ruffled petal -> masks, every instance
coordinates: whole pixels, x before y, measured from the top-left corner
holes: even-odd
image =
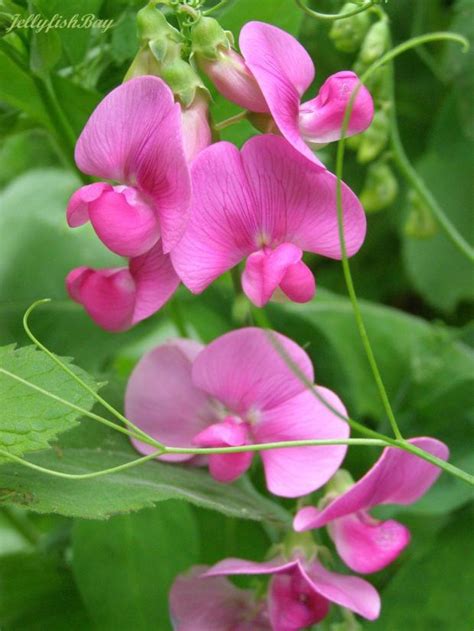
[[[303,349],[286,337],[274,332],[251,327],[230,332],[215,340],[205,348],[193,364],[193,381],[196,386],[225,405],[231,412],[251,422],[263,410],[271,409],[302,392],[306,387],[289,367],[279,352],[278,347],[308,380],[313,381],[313,369],[310,359]]]
[[[203,578],[202,574],[206,570],[206,566],[196,566],[190,573],[178,576],[171,589],[169,598],[172,623],[175,631],[222,631],[226,629],[234,629],[238,631],[271,631],[271,627],[267,620],[261,604],[256,602],[252,592],[238,588],[225,578]]]
[[[108,191],[112,190],[112,186],[106,183],[99,182],[84,186],[77,190],[71,197],[68,203],[66,216],[69,227],[77,227],[86,223],[89,219],[89,204],[100,197],[104,191]]]
[[[361,83],[356,74],[350,71],[343,71],[332,75],[326,80],[315,98],[301,105],[299,116],[299,125],[301,133],[306,141],[321,144],[339,140],[341,136],[341,132],[347,106],[352,94]],[[361,86],[358,91],[352,109],[346,136],[357,134],[367,129],[373,119],[374,111],[373,99],[365,86]]]
[[[273,250],[260,250],[251,254],[247,259],[245,269],[242,276],[242,286],[243,290],[247,296],[253,303],[259,307],[263,306],[269,301],[277,287],[278,287],[289,269],[300,261],[302,257],[302,253],[301,249],[289,243],[283,243]]]
[[[134,257],[142,255],[151,249],[157,242],[160,236],[159,223],[155,211],[142,199],[135,189],[128,187],[116,187],[113,189],[104,191],[100,196],[89,203],[89,218],[98,236],[109,249],[119,255],[127,257]]]
[[[324,485],[337,470],[345,456],[347,449],[347,445],[330,445],[332,446],[299,447],[275,449],[261,452],[268,489],[274,494],[286,497],[296,497],[308,494]],[[346,439],[349,435],[349,425],[332,412],[309,391],[305,391],[266,412],[254,428],[254,441],[260,443],[282,441],[332,439]],[[347,414],[343,404],[335,394],[326,388],[316,387],[317,392],[345,417]]]
[[[135,367],[129,379],[125,394],[125,415],[134,423],[153,438],[169,446],[180,447],[191,447],[194,436],[204,428],[211,417],[209,399],[193,385],[191,377],[192,363],[203,347],[199,342],[188,340],[172,340],[154,349],[143,356]],[[146,455],[155,451],[154,447],[133,439],[132,441],[137,450]],[[193,455],[170,455],[160,457],[164,460],[183,461],[191,459]]]
[[[235,265],[244,257],[256,249],[255,238],[258,228],[255,219],[254,203],[249,192],[238,149],[230,143],[219,142],[202,151],[195,160],[192,167],[193,197],[191,216],[185,235],[171,254],[174,266],[183,283],[194,293],[202,292],[210,283]]]
[[[379,595],[376,589],[368,582],[358,577],[343,575],[332,572],[323,567],[316,558],[310,565],[301,570],[304,575],[318,593],[327,599],[360,615],[369,620],[374,620],[379,616],[381,604]]]
[[[252,219],[258,228],[261,244],[268,245],[275,243],[289,242],[306,251],[337,259],[342,258],[338,229],[336,194],[337,177],[309,162],[282,138],[272,135],[261,135],[251,139],[243,146],[242,155],[245,172],[253,195],[256,211]],[[362,205],[350,188],[342,184],[343,227],[348,256],[356,253],[364,241],[366,229],[366,218]]]
[[[173,96],[167,85],[159,77],[143,76],[130,80],[116,88],[103,99],[89,119],[76,145],[75,158],[79,168],[84,172],[101,178],[113,180],[136,187],[148,196],[159,214],[161,233],[166,253],[180,240],[186,226],[191,195],[189,175],[183,148],[180,105],[174,103]]]
[[[352,570],[359,573],[371,573],[381,570],[395,560],[410,542],[410,534],[408,528],[394,520],[380,521],[373,519],[363,512],[336,519],[329,524],[329,531],[339,555],[347,566]]]
[[[383,452],[380,458],[370,470],[355,484],[335,499],[323,510],[304,514],[302,518],[296,518],[295,526],[296,530],[305,530],[313,528],[318,528],[338,518],[382,504],[411,504],[420,498],[434,483],[442,471],[434,465],[414,455],[396,448],[388,447]],[[449,454],[448,447],[440,441],[427,437],[421,437],[408,440],[408,442],[446,461]]]
[[[274,26],[260,22],[249,22],[242,28],[239,39],[239,44],[247,64],[256,79],[276,123],[281,132],[294,147],[309,159],[318,161],[302,139],[298,123],[300,100],[314,78],[314,65],[309,55],[301,44],[293,37],[284,31]]]

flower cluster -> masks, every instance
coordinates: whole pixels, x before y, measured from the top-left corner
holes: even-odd
[[[224,96],[247,110],[246,117],[263,133],[248,140],[240,150],[230,142],[212,142],[208,108],[210,98],[194,67],[183,59],[183,37],[156,11],[149,14],[142,12],[141,50],[122,85],[111,92],[96,108],[78,140],[75,157],[79,169],[98,180],[75,191],[68,204],[67,219],[71,228],[90,222],[100,240],[112,252],[127,259],[127,265],[109,269],[75,268],[66,279],[68,292],[101,328],[122,332],[161,309],[181,283],[198,294],[225,272],[245,261],[241,280],[244,293],[259,308],[278,295],[298,303],[312,300],[316,286],[312,271],[303,261],[304,251],[339,260],[342,256],[337,207],[337,181],[313,152],[323,144],[339,139],[348,103],[352,104],[347,133],[352,136],[368,128],[374,113],[371,95],[352,71],[339,72],[327,79],[314,99],[302,100],[316,73],[310,56],[294,38],[272,25],[251,21],[240,31],[240,55],[216,21],[202,16],[190,30],[194,61]],[[260,452],[267,488],[273,494],[287,498],[305,497],[327,485],[318,507],[306,505],[296,513],[291,534],[270,561],[261,563],[227,558],[211,568],[199,567],[176,579],[170,594],[171,614],[176,631],[268,630],[297,631],[325,619],[332,602],[372,621],[379,615],[380,599],[374,587],[361,578],[328,570],[328,551],[303,532],[326,526],[339,556],[350,569],[359,573],[377,572],[395,559],[409,542],[409,531],[395,520],[379,521],[366,511],[380,504],[414,502],[434,483],[439,469],[409,453],[389,447],[369,472],[355,484],[340,468],[346,453],[349,428],[345,407],[335,393],[314,383],[313,365],[304,349],[277,332],[249,327],[227,333],[206,346],[188,339],[172,339],[149,352],[138,362],[128,382],[125,404],[126,416],[145,433],[179,453],[161,455],[164,461],[208,468],[213,479],[229,484],[247,472],[259,445],[292,441],[328,441],[328,445],[266,448]],[[365,239],[366,221],[362,205],[351,189],[342,183],[342,227],[347,256],[355,255]],[[225,577],[240,574],[271,576],[265,597],[236,587]],[[415,438],[410,443],[444,460],[449,455],[445,445],[431,438]],[[134,439],[135,448],[146,455],[154,451],[149,445]]]

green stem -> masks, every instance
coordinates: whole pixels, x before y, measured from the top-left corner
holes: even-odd
[[[218,123],[215,123],[213,127],[215,131],[220,132],[221,130],[233,125],[245,119],[248,113],[247,109],[240,112]]]
[[[82,380],[65,364],[54,354],[45,347],[33,334],[30,329],[28,321],[29,316],[36,307],[41,304],[49,303],[51,299],[41,299],[32,304],[25,313],[23,319],[23,326],[27,335],[33,342],[37,346],[65,372],[71,377],[96,400],[112,414],[130,428],[145,442],[145,438],[149,440],[149,436],[116,409],[98,394],[95,390]],[[155,445],[162,447],[161,443],[154,441]],[[112,424],[116,428],[118,427],[112,423]]]
[[[317,19],[327,21],[333,21],[341,19],[349,18],[367,10],[375,4],[377,0],[370,0],[356,9],[352,11],[345,13],[333,14],[329,14],[321,13],[311,9],[305,4],[303,0],[295,0],[297,5],[308,15]]]
[[[178,298],[175,295],[172,300],[168,304],[168,311],[175,326],[180,336],[184,338],[188,338],[189,336],[186,325]]]
[[[30,520],[25,513],[19,511],[13,507],[4,506],[1,511],[3,515],[21,536],[28,542],[34,546],[36,546],[41,536],[41,534]]]
[[[241,279],[240,270],[238,265],[234,266],[236,267],[231,268],[230,273],[232,284],[236,298],[240,296],[243,292],[241,283]]]
[[[230,0],[220,0],[217,4],[210,8],[202,12],[203,15],[206,16],[211,14],[217,10],[225,6],[229,1]]]

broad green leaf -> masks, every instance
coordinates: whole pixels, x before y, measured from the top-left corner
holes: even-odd
[[[167,631],[171,628],[168,611],[168,592],[177,574],[188,570],[190,566],[197,563],[199,552],[199,532],[191,508],[182,502],[167,501],[154,508],[130,515],[117,516],[105,522],[76,521],[73,531],[73,569],[79,589],[90,614],[99,629],[104,631],[122,629]]]
[[[399,631],[404,628],[413,631],[424,631],[428,629],[448,631],[458,631],[472,629],[474,622],[472,603],[472,587],[474,583],[472,556],[472,511],[465,510],[454,514],[450,523],[443,529],[435,539],[432,546],[419,558],[415,553],[410,560],[403,565],[382,592],[382,616],[374,623],[365,623],[364,629],[376,631]]]
[[[127,11],[121,17],[114,27],[111,40],[111,53],[114,60],[119,64],[123,63],[127,60],[133,58],[138,49],[138,42],[136,16],[135,12]]]
[[[43,31],[38,32],[34,31],[31,39],[30,62],[31,71],[39,76],[44,76],[56,65],[60,58],[61,54],[61,40],[56,30],[52,30],[47,33]]]
[[[271,23],[296,36],[302,20],[303,14],[298,8],[294,0],[260,0],[256,2],[253,0],[237,0],[228,7],[222,11],[219,17],[219,21],[224,28],[233,32],[236,40],[243,25],[247,22],[255,20]]]
[[[95,91],[73,82],[69,79],[58,75],[52,76],[52,81],[57,98],[61,105],[66,117],[78,137],[93,110],[101,99],[101,95]]]
[[[43,552],[24,552],[0,557],[0,625],[3,631],[82,631],[92,628],[92,623],[82,603],[71,572],[65,565],[63,560]]]
[[[116,514],[138,510],[168,499],[179,499],[238,518],[283,523],[288,520],[288,513],[277,504],[240,484],[224,485],[214,481],[206,471],[196,468],[153,461],[118,473],[83,481],[54,478],[36,472],[18,465],[6,465],[0,468],[0,500],[7,504],[21,505],[39,513],[57,513],[65,516],[95,519],[104,519]],[[126,438],[108,430],[102,431],[91,422],[85,422],[81,428],[60,440],[59,449],[46,451],[29,457],[31,461],[42,466],[75,474],[94,472],[121,465],[138,457]],[[101,437],[97,442],[88,431],[89,427]]]
[[[81,414],[14,379],[3,371],[14,374],[24,380],[87,410],[93,406],[94,398],[53,362],[51,358],[31,346],[18,349],[10,347],[0,347],[0,390],[2,397],[2,405],[0,411],[0,448],[16,455],[21,455],[27,452],[44,449],[59,434],[75,426]],[[62,359],[83,381],[96,390],[99,386],[83,371],[72,364],[68,358]],[[6,457],[0,455],[0,461],[5,461]]]

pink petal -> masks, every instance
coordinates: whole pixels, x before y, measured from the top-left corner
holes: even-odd
[[[123,268],[96,270],[83,267],[74,270],[67,276],[66,281],[67,290],[72,299],[82,304],[89,315],[98,325],[107,330],[116,332],[129,328],[133,314],[136,294],[136,284],[128,269]]]
[[[155,245],[160,237],[159,224],[154,209],[141,199],[137,191],[129,187],[117,187],[113,189],[104,191],[99,197],[89,203],[89,214],[90,220],[98,236],[109,249],[121,256],[134,257],[145,253]]]
[[[208,101],[207,97],[198,95],[193,102],[190,107],[182,109],[182,125],[184,146],[184,150],[187,161],[190,162],[204,149],[211,144],[212,140],[211,129],[209,123],[209,114]]]
[[[268,599],[269,603],[269,615],[274,631],[295,631],[308,628],[324,619],[329,611],[329,601],[316,592],[313,587],[302,575],[298,567],[293,572],[286,574],[280,574],[273,577],[270,583]]]
[[[316,289],[316,284],[312,271],[302,261],[288,267],[279,286],[289,299],[298,303],[304,303],[310,301],[314,296]]]
[[[342,258],[338,230],[336,192],[337,177],[311,163],[289,145],[283,138],[271,135],[262,135],[250,139],[242,148],[242,157],[247,178],[253,194],[255,209],[253,213],[247,212],[249,228],[256,226],[259,230],[260,243],[267,245],[284,242],[292,243],[302,250],[337,259]],[[351,256],[356,253],[364,241],[366,229],[365,213],[356,195],[343,182],[342,191],[343,222],[347,253]]]
[[[250,327],[233,331],[222,336],[214,341],[205,348],[193,364],[193,381],[196,386],[225,405],[229,410],[243,418],[249,413],[259,414],[263,410],[267,410],[288,400],[304,390],[305,386],[287,365],[274,344],[278,344],[291,361],[309,380],[313,381],[313,370],[311,362],[305,351],[288,338],[277,333]]]
[[[339,140],[347,106],[352,94],[359,87],[360,81],[356,74],[350,71],[343,71],[332,75],[326,80],[315,98],[302,104],[300,108],[299,121],[300,130],[306,141],[316,143],[326,143]],[[365,86],[361,86],[357,93],[352,109],[346,136],[350,136],[364,131],[371,123],[374,112],[374,107],[372,97]]]
[[[89,219],[89,212],[88,207],[90,203],[100,197],[104,191],[108,190],[108,191],[112,190],[112,186],[106,183],[99,182],[84,186],[77,190],[71,197],[68,203],[67,210],[67,222],[70,227],[77,227],[86,223]]]
[[[299,151],[311,160],[316,160],[315,156],[302,139],[298,125],[300,98],[314,79],[314,65],[309,55],[301,44],[289,34],[274,26],[260,22],[249,22],[241,30],[239,44],[247,64],[257,81],[275,121],[284,137]]]
[[[186,227],[190,197],[190,182],[183,147],[180,106],[174,103],[171,91],[160,78],[149,76],[142,76],[130,80],[116,88],[102,100],[89,119],[77,143],[75,155],[77,164],[82,171],[100,178],[114,180],[137,188],[147,195],[158,211],[165,253],[169,251],[180,239]]]
[[[157,312],[173,295],[179,284],[179,279],[174,269],[169,255],[163,253],[161,240],[153,248],[144,255],[131,259],[129,265],[130,271],[136,283],[136,301],[132,321],[133,325]]]
[[[268,106],[255,78],[248,68],[243,58],[233,49],[217,51],[218,56],[216,60],[204,60],[200,61],[200,66],[213,82],[219,92],[227,99],[252,112],[268,112]]]
[[[339,555],[348,567],[352,570],[359,573],[369,573],[379,571],[394,561],[410,542],[410,533],[406,527],[394,520],[380,521],[373,519],[363,511],[358,513],[339,518],[330,523],[329,530]]]
[[[305,530],[313,528],[318,528],[338,518],[382,504],[411,504],[417,500],[434,484],[441,472],[439,468],[414,455],[396,448],[388,447],[383,452],[380,458],[370,470],[355,484],[334,500],[323,510],[303,514],[301,518],[297,515],[294,526],[298,530]],[[427,437],[421,437],[408,440],[408,442],[444,460],[449,457],[449,450],[445,444],[435,439]]]
[[[202,574],[205,570],[206,566],[196,566],[189,574],[178,576],[172,586],[169,597],[172,622],[175,631],[222,631],[226,629],[238,631],[270,631],[271,627],[265,619],[261,604],[257,603],[251,591],[239,589],[225,578],[202,578]]]
[[[308,494],[324,485],[337,470],[345,456],[347,449],[345,445],[301,447],[274,449],[261,452],[268,489],[274,494],[286,497],[296,497]],[[305,391],[266,412],[254,429],[255,442],[261,443],[313,439],[346,439],[349,435],[349,425],[332,412],[309,391]],[[318,393],[343,415],[347,415],[345,408],[337,396],[326,388],[316,387]]]
[[[268,249],[255,252],[248,257],[242,277],[242,286],[243,290],[249,299],[257,306],[262,307],[268,302],[286,274],[290,267],[298,263],[302,257],[302,250],[289,243],[283,243],[273,250]]]
[[[183,283],[194,293],[199,293],[223,273],[231,268],[255,249],[254,238],[253,201],[249,193],[238,149],[230,143],[221,142],[212,145],[198,155],[192,166],[193,197],[190,220],[185,235],[171,254],[174,266]]]
[[[286,561],[280,557],[276,557],[270,561],[261,563],[246,560],[237,558],[230,558],[219,562],[213,566],[202,575],[206,577],[211,577],[233,575],[243,575],[278,574],[292,571],[300,563],[296,560]]]
[[[191,447],[194,436],[206,426],[210,411],[210,403],[207,397],[193,385],[191,378],[192,364],[196,357],[203,348],[201,344],[190,340],[172,340],[158,347],[144,355],[135,367],[129,379],[125,394],[125,415],[141,429],[154,438],[170,446],[181,447]],[[136,440],[132,441],[137,450],[146,455],[155,451],[153,447]],[[190,460],[191,455],[162,456],[162,460],[179,461]]]
[[[313,586],[318,593],[330,601],[348,609],[370,620],[374,620],[379,616],[381,604],[379,595],[375,588],[369,583],[361,578],[343,575],[332,572],[326,569],[315,558],[307,568],[301,568],[302,573]]]

